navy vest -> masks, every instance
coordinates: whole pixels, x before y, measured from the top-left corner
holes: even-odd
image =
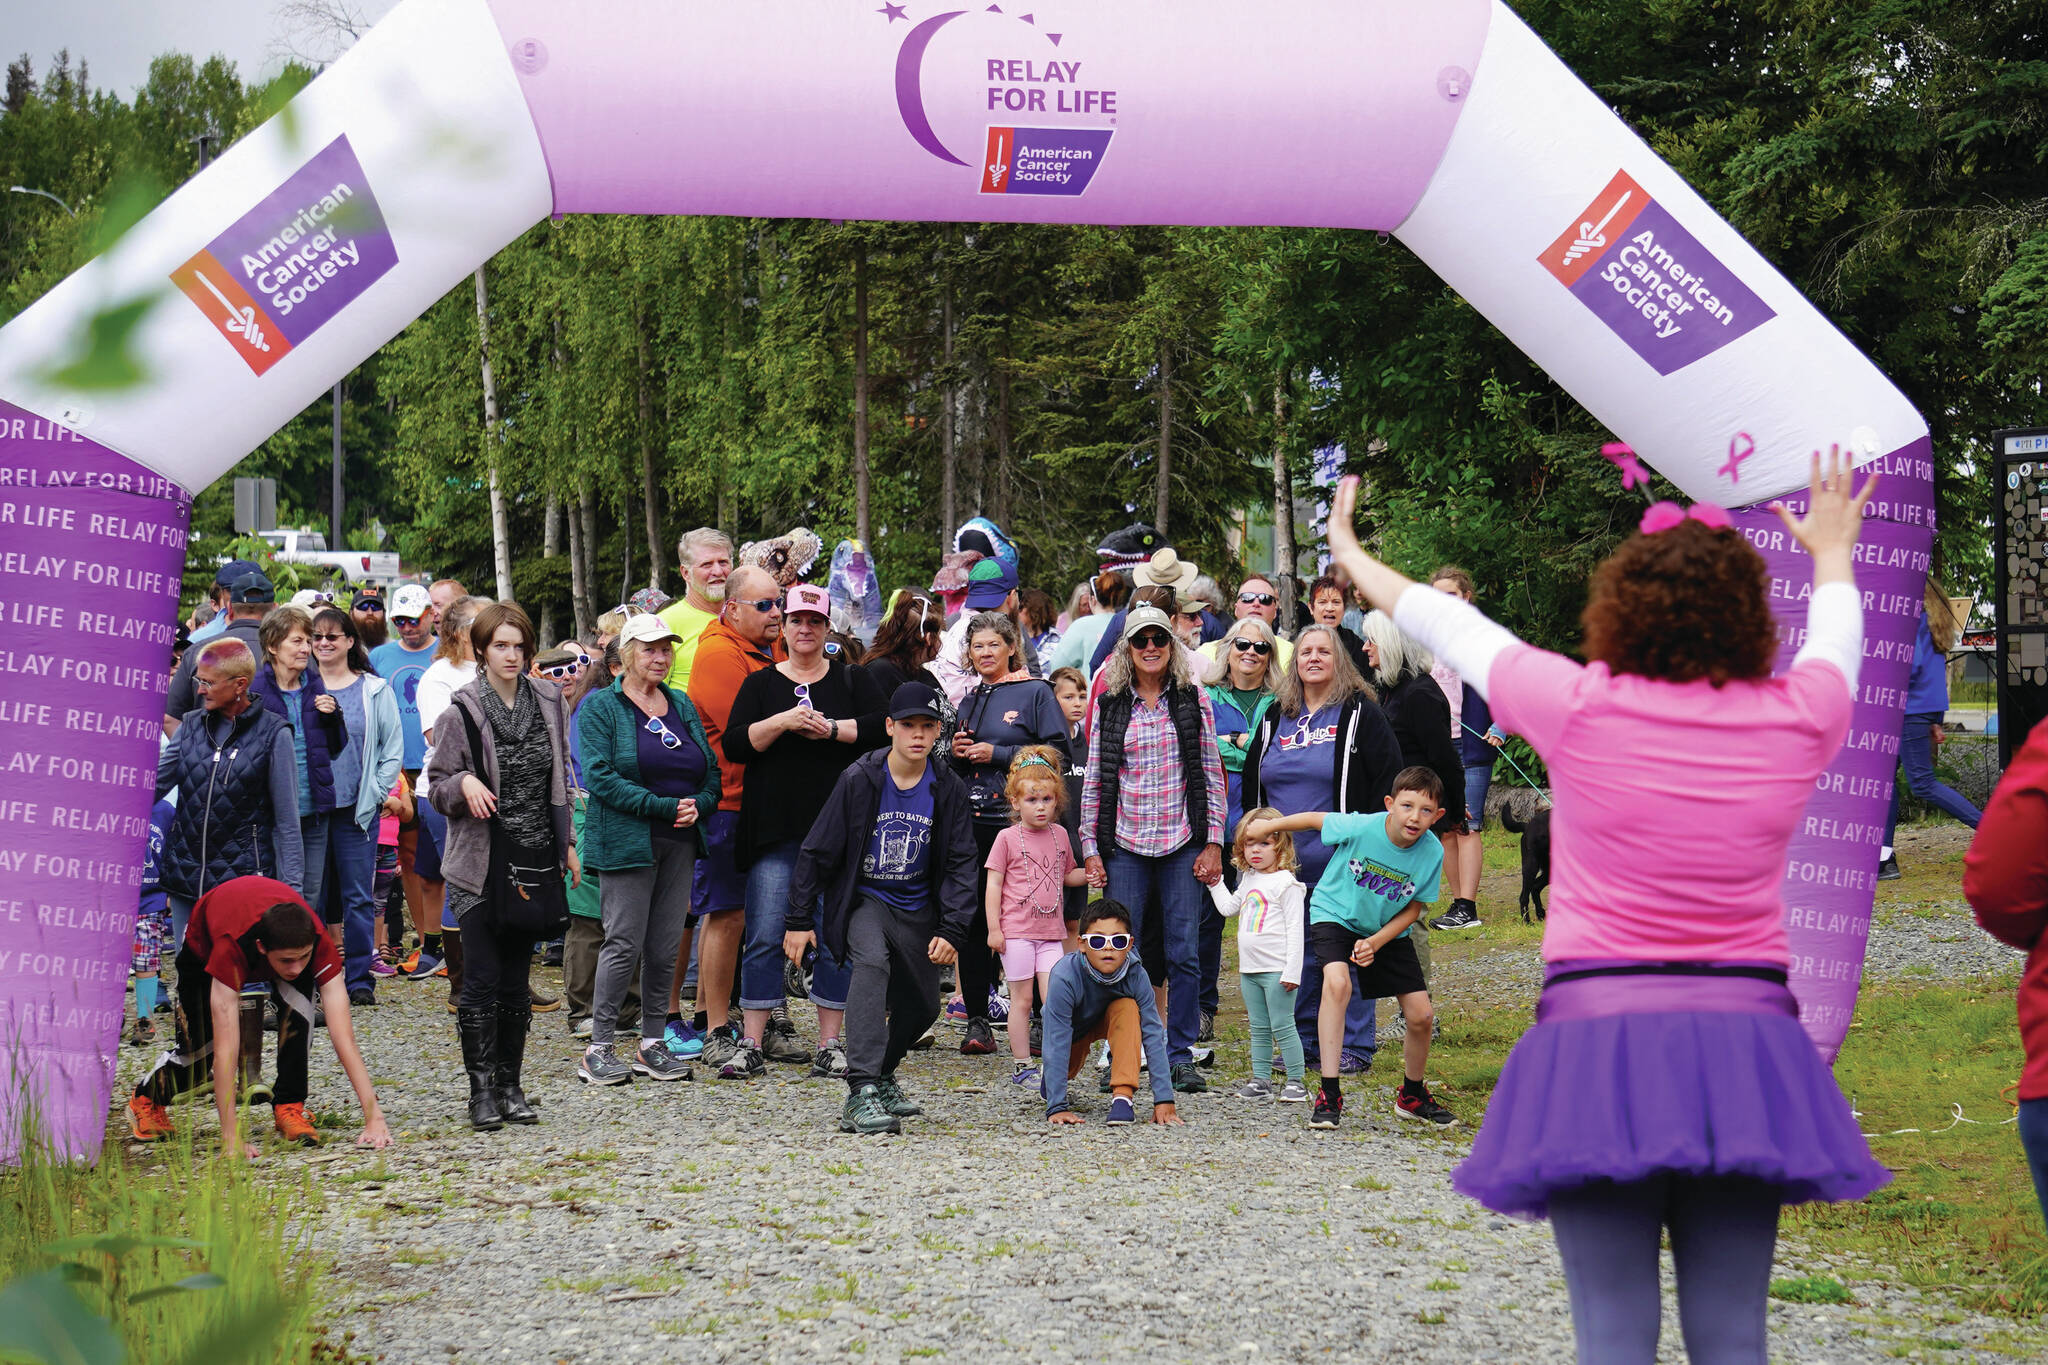
[[[230,723],[212,713],[198,713],[178,732],[176,762],[179,805],[164,842],[159,883],[167,893],[194,900],[219,883],[242,875],[279,875],[271,827],[272,814],[269,771],[274,745],[292,743],[289,723],[257,704]]]

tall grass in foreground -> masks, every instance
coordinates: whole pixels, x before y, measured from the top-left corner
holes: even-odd
[[[179,1363],[300,1362],[338,1358],[316,1325],[323,1305],[320,1259],[311,1251],[309,1218],[318,1196],[308,1175],[232,1166],[182,1123],[177,1136],[135,1159],[111,1139],[96,1165],[59,1160],[35,1141],[24,1142],[20,1167],[0,1170],[0,1295],[12,1311],[0,1315],[0,1357]],[[67,1342],[75,1357],[49,1351],[48,1342]],[[59,1277],[77,1297],[67,1301]]]

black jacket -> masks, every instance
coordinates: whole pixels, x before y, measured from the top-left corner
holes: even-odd
[[[839,960],[845,961],[848,923],[855,900],[861,869],[879,807],[882,782],[893,780],[887,772],[888,748],[862,755],[840,775],[823,809],[802,844],[791,881],[785,929],[789,932],[817,931],[822,944]],[[934,755],[932,759],[934,810],[929,866],[932,870],[936,933],[958,949],[965,948],[976,900],[978,858],[966,785]],[[813,906],[822,896],[822,924],[813,924]]]
[[[1384,810],[1395,777],[1403,766],[1401,746],[1381,706],[1364,696],[1356,696],[1342,708],[1338,722],[1339,743],[1333,746],[1332,811],[1362,813]],[[1260,779],[1261,760],[1283,718],[1277,705],[1267,707],[1249,743],[1241,776],[1242,810],[1270,805]]]
[[[1443,810],[1464,815],[1464,770],[1457,743],[1452,739],[1449,703],[1440,686],[1430,674],[1410,672],[1383,693],[1381,704],[1401,750],[1402,766],[1420,765],[1434,770],[1444,786]]]

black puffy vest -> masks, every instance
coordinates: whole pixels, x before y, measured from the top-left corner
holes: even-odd
[[[290,724],[258,704],[225,726],[213,713],[204,713],[187,722],[186,729],[198,728],[198,742],[186,739],[184,729],[179,730],[176,775],[180,800],[163,849],[159,883],[168,893],[194,900],[221,882],[243,875],[277,876],[269,777],[272,749],[277,743],[292,744]]]
[[[1203,734],[1200,695],[1195,687],[1168,686],[1163,693],[1175,731],[1192,841],[1199,847],[1206,843],[1209,815],[1202,740]],[[1126,735],[1136,702],[1134,689],[1105,694],[1099,702],[1100,760],[1097,847],[1104,853],[1117,846],[1115,835]]]

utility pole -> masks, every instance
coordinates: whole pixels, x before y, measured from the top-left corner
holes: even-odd
[[[337,551],[345,549],[343,476],[345,459],[342,430],[343,384],[337,381],[332,390],[331,522],[330,550]]]

